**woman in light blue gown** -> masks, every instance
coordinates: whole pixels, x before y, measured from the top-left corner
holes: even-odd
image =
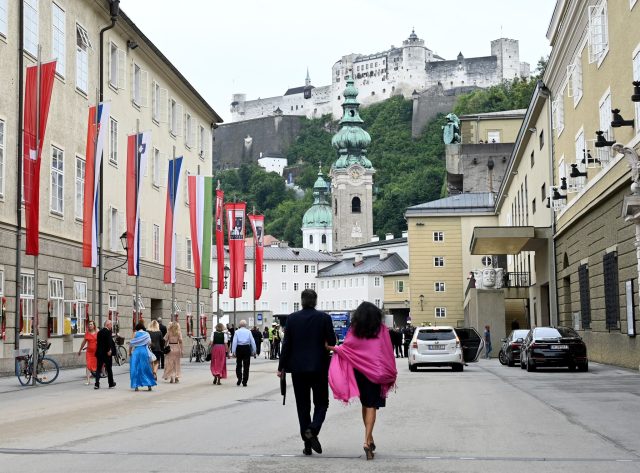
[[[154,378],[151,366],[150,353],[149,347],[151,340],[149,333],[145,331],[144,323],[141,321],[136,324],[136,332],[134,337],[130,342],[130,380],[131,388],[138,392],[138,387],[146,386],[149,391],[157,384]]]

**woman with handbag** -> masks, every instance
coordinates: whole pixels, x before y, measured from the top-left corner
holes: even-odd
[[[178,383],[181,373],[180,360],[182,356],[183,346],[180,324],[175,321],[170,323],[166,334],[164,338],[165,342],[165,347],[164,351],[165,355],[165,368],[163,374],[163,380],[170,380],[170,383]]]
[[[229,344],[228,335],[224,330],[225,328],[223,324],[218,323],[211,335],[211,362],[210,366],[211,372],[214,378],[213,383],[215,385],[221,385],[221,379],[227,379],[227,372],[226,361]]]
[[[136,324],[136,332],[134,338],[131,339],[129,348],[130,360],[130,380],[131,388],[138,392],[140,386],[146,386],[149,392],[157,384],[154,378],[151,366],[151,362],[156,358],[151,351],[149,347],[151,343],[151,338],[149,334],[145,329],[145,324],[141,321]]]
[[[100,374],[97,369],[97,360],[96,356],[97,342],[97,331],[94,321],[90,320],[88,323],[87,330],[83,341],[78,352],[79,357],[86,344],[86,380],[85,385],[89,385],[91,376],[99,376]]]
[[[150,348],[156,359],[152,363],[152,370],[154,379],[157,380],[157,371],[159,367],[161,358],[163,354],[162,352],[163,340],[162,334],[157,320],[152,320],[149,325],[148,332],[150,336],[151,342]]]

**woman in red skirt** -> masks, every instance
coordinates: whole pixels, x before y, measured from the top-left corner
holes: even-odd
[[[89,321],[87,325],[87,329],[78,353],[79,357],[86,344],[86,379],[85,385],[89,385],[91,376],[101,376],[97,369],[97,360],[96,356],[97,340],[97,332],[95,324],[93,321]]]
[[[227,371],[226,362],[228,350],[228,335],[224,330],[225,326],[221,323],[218,323],[211,335],[211,365],[210,363],[211,372],[214,378],[213,383],[215,385],[221,385],[221,379],[227,379]]]

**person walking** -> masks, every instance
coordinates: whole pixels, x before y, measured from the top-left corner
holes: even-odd
[[[85,335],[78,352],[79,357],[86,345],[86,380],[85,385],[89,385],[92,376],[99,376],[100,374],[97,369],[96,348],[97,350],[97,332],[94,320],[90,320],[87,325],[87,329]]]
[[[254,357],[255,358],[260,355],[261,351],[262,339],[262,334],[257,327],[258,326],[254,326],[251,331],[253,337],[255,342],[256,350]]]
[[[152,320],[149,325],[148,332],[150,336],[151,342],[150,348],[156,359],[152,361],[152,370],[154,379],[157,380],[157,371],[160,365],[160,358],[163,353],[163,336],[158,323],[157,320]]]
[[[116,350],[116,346],[112,336],[112,321],[108,319],[105,323],[103,328],[97,333],[96,340],[96,367],[101,370],[103,365],[104,365],[107,375],[109,388],[114,388],[116,384],[113,378],[112,365],[112,357]],[[95,379],[94,389],[100,389],[100,376],[98,372]]]
[[[247,323],[245,320],[240,320],[239,327],[234,333],[231,352],[236,359],[236,365],[237,387],[241,384],[246,388],[249,377],[250,359],[255,353],[256,351],[255,341],[251,333],[246,327]]]
[[[391,338],[392,346],[393,346],[396,358],[403,358],[402,345],[402,340],[403,336],[398,327],[389,331]]]
[[[279,359],[280,357],[281,336],[279,326],[275,325],[272,330],[273,333],[272,338],[272,347],[271,351],[272,355],[272,359]]]
[[[317,294],[314,290],[306,289],[301,292],[302,310],[295,312],[288,316],[285,331],[284,339],[277,374],[281,378],[285,372],[291,373],[301,437],[304,443],[303,454],[311,455],[313,451],[322,454],[322,449],[318,436],[325,418],[329,404],[328,379],[329,354],[325,346],[334,346],[337,342],[331,317],[327,313],[316,310]],[[314,405],[313,418],[311,414],[311,397]]]
[[[170,323],[166,334],[164,338],[166,346],[170,347],[170,352],[166,354],[166,366],[163,375],[163,380],[170,380],[170,383],[178,383],[181,375],[181,366],[180,362],[183,350],[183,342],[181,332],[181,328],[178,322],[175,321]]]
[[[165,357],[164,350],[165,342],[164,340],[167,333],[167,328],[162,322],[162,318],[158,317],[160,318],[155,319],[157,320],[162,337],[161,347],[159,361],[159,368],[164,370],[165,364]]]
[[[335,399],[348,403],[355,398],[359,398],[362,406],[362,417],[365,429],[363,446],[367,460],[373,460],[376,447],[373,437],[373,432],[378,408],[385,407],[387,394],[395,386],[397,375],[394,353],[390,340],[388,328],[384,325],[382,312],[374,304],[365,301],[358,306],[353,314],[350,328],[341,346],[327,346],[334,353],[329,370],[329,382]]]
[[[264,358],[266,359],[270,358],[271,344],[269,339],[270,335],[270,333],[268,327],[265,327],[263,332],[262,335],[262,351],[264,354]]]
[[[139,387],[147,387],[148,391],[152,391],[152,386],[156,386],[156,382],[153,375],[151,365],[152,353],[149,348],[151,342],[151,338],[149,334],[145,329],[144,321],[139,321],[136,325],[135,337],[131,339],[129,348],[130,362],[130,386],[137,392]]]
[[[490,358],[490,354],[492,350],[491,338],[490,327],[489,325],[485,325],[485,329],[483,333],[483,336],[485,344],[485,359],[489,359]]]
[[[415,329],[416,328],[412,327],[411,322],[407,322],[407,324],[403,330],[402,333],[404,340],[403,339],[404,358],[408,358],[409,345],[410,345]]]
[[[218,323],[211,335],[211,361],[210,366],[211,372],[214,378],[213,383],[215,385],[221,385],[221,379],[227,379],[227,368],[226,364],[229,342],[228,335],[225,331],[225,327],[222,323]]]

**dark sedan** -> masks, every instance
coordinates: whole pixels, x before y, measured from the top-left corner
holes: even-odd
[[[520,353],[522,344],[529,331],[528,329],[518,329],[511,332],[507,338],[502,339],[502,346],[499,355],[501,363],[505,364],[511,367],[520,362]]]
[[[567,367],[571,370],[588,371],[587,349],[583,340],[573,329],[565,327],[539,327],[531,330],[525,339],[521,349],[520,367],[529,371],[533,371],[538,367]]]

